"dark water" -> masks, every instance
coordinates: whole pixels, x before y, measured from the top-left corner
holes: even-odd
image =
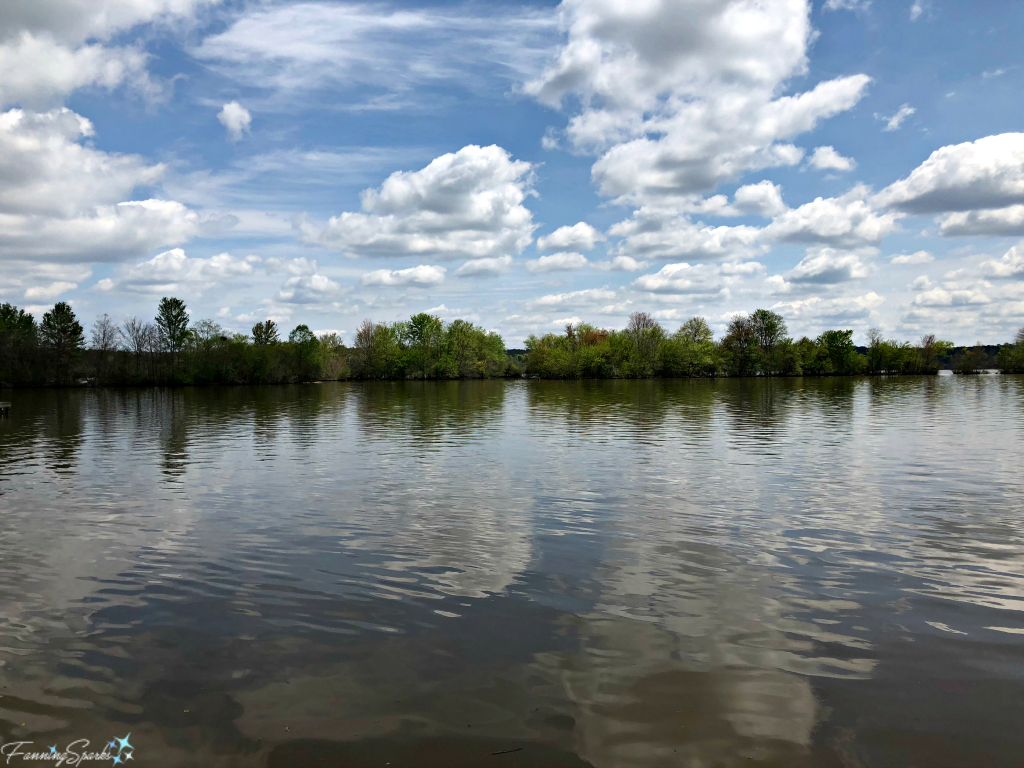
[[[12,392],[12,416],[0,426],[0,743],[31,741],[37,750],[89,738],[95,747],[129,733],[137,766],[1019,766],[1024,760],[1024,377],[980,376],[879,380],[439,383],[185,390]]]

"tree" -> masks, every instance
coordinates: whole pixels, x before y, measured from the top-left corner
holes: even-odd
[[[279,343],[279,336],[277,324],[272,320],[268,319],[261,323],[257,322],[251,330],[254,346],[271,346]]]
[[[852,341],[853,330],[829,330],[822,333],[816,341],[817,345],[823,349],[830,365],[830,373],[841,375],[848,375],[859,373],[861,369],[861,360],[858,356]]]
[[[647,312],[634,312],[630,316],[625,333],[631,342],[632,347],[629,364],[630,371],[634,376],[645,377],[652,375],[655,367],[659,347],[664,338],[664,331],[654,318]]]
[[[58,381],[66,382],[70,375],[70,367],[72,362],[84,346],[84,332],[71,307],[65,302],[59,302],[48,312],[44,313],[39,332],[43,346],[50,351],[54,360]]]
[[[413,366],[420,372],[420,378],[426,379],[429,374],[434,375],[444,338],[444,328],[442,319],[427,313],[420,313],[411,317],[402,327],[402,340],[410,349]]]
[[[9,303],[0,304],[0,380],[13,383],[18,380],[27,381],[33,379],[33,361],[37,339],[37,329],[33,316]]]
[[[780,314],[764,309],[757,309],[749,317],[750,328],[756,339],[761,352],[760,370],[768,376],[789,373],[793,373],[793,356],[789,354],[791,342],[787,337],[788,330],[785,321]]]
[[[97,352],[97,375],[102,378],[106,374],[107,360],[109,355],[120,347],[121,336],[117,326],[112,320],[108,314],[104,313],[96,319],[91,332],[91,348]]]
[[[171,359],[172,373],[176,371],[177,356],[186,344],[189,338],[189,316],[184,302],[179,299],[171,297],[163,297],[159,303],[156,323],[161,343],[165,350],[170,353]]]
[[[293,345],[297,354],[297,373],[300,380],[307,380],[320,378],[322,365],[318,340],[306,324],[301,324],[291,331],[289,335],[289,343]]]
[[[723,352],[727,360],[729,374],[737,376],[754,376],[758,374],[760,365],[760,347],[753,323],[748,316],[737,314],[730,321],[727,327],[727,333],[721,344]]]

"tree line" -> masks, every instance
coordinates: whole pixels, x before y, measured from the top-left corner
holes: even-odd
[[[297,325],[285,338],[273,319],[256,323],[249,334],[229,333],[213,319],[192,320],[183,301],[172,296],[161,299],[153,322],[133,317],[118,325],[106,313],[95,320],[87,343],[84,329],[69,304],[60,301],[37,323],[32,315],[10,304],[0,305],[0,384],[37,386],[91,383],[110,385],[169,384],[241,384],[290,383],[329,379],[429,379],[482,378],[520,374],[508,357],[501,337],[462,319],[447,323],[424,312],[402,322],[386,323],[364,322],[358,329],[351,347],[347,347],[336,333],[315,334],[307,325]]]
[[[1024,328],[994,355],[981,346],[952,353],[954,345],[927,334],[916,344],[887,339],[877,330],[869,331],[867,348],[853,345],[853,330],[828,330],[814,338],[791,339],[783,316],[765,309],[732,318],[723,337],[716,340],[705,318],[693,317],[670,335],[648,312],[633,313],[625,330],[608,330],[584,323],[567,325],[563,333],[528,337],[525,353],[510,357],[500,336],[464,320],[446,321],[424,312],[400,322],[382,323],[365,320],[347,347],[336,333],[315,334],[307,325],[297,325],[285,338],[273,319],[255,323],[249,334],[229,333],[212,319],[192,320],[182,299],[164,297],[151,322],[133,316],[119,325],[106,314],[97,318],[88,336],[69,304],[60,301],[37,322],[32,315],[10,304],[0,304],[0,385],[40,386],[91,383],[111,385],[288,383],[329,379],[443,379],[503,377],[525,375],[543,378],[598,378],[794,376],[935,374],[943,364],[960,373],[976,373],[994,364],[1007,373],[1024,373]]]
[[[855,347],[852,330],[828,330],[813,339],[806,337],[795,340],[789,336],[785,319],[776,312],[760,308],[749,315],[736,315],[728,324],[725,335],[717,341],[704,317],[692,317],[671,335],[647,312],[633,313],[625,330],[606,330],[584,323],[567,325],[563,333],[528,337],[523,358],[526,374],[543,378],[607,378],[761,376],[901,375],[937,373],[942,363],[950,366],[956,373],[979,373],[990,362],[984,348],[965,349],[953,355],[954,345],[929,334],[916,343],[887,339],[876,328],[869,331],[867,348]],[[1005,372],[1024,372],[1024,327],[1013,344],[1001,346],[996,363]]]

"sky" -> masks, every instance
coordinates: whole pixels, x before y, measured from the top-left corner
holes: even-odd
[[[354,3],[310,0],[5,0],[0,6],[0,299],[40,315],[56,301],[68,301],[88,328],[97,316],[152,318],[161,296],[183,298],[193,319],[210,318],[236,333],[270,317],[286,331],[301,323],[351,339],[361,320],[394,321],[425,310],[448,320],[463,318],[502,334],[508,348],[579,321],[622,329],[632,311],[648,311],[670,331],[699,314],[720,334],[732,316],[764,307],[783,314],[794,337],[851,327],[860,343],[870,327],[903,341],[931,333],[959,344],[1009,342],[1024,319],[1024,3],[923,0],[609,0]]]

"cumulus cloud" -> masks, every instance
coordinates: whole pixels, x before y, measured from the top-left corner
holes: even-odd
[[[126,291],[146,293],[166,293],[185,289],[198,294],[211,287],[240,278],[252,276],[260,261],[259,257],[251,255],[241,258],[224,253],[207,258],[189,258],[180,247],[158,254],[150,259],[118,269],[116,278],[103,286],[108,289],[113,288]]]
[[[640,259],[662,259],[685,258],[693,260],[716,260],[748,258],[764,251],[756,242],[761,232],[757,227],[743,226],[707,226],[702,223],[694,224],[687,216],[678,216],[662,210],[641,207],[630,219],[614,224],[609,230],[609,235],[623,239],[616,247],[618,254]]]
[[[977,288],[951,289],[944,287],[936,287],[918,294],[912,302],[914,306],[925,307],[956,307],[989,304],[990,298]]]
[[[829,299],[816,296],[807,299],[776,303],[772,309],[784,315],[788,321],[805,325],[822,327],[833,324],[863,321],[870,319],[875,311],[884,304],[884,298],[873,291],[862,295]]]
[[[846,194],[835,198],[817,198],[811,202],[777,216],[763,232],[766,238],[784,242],[819,243],[842,247],[854,247],[878,243],[886,236],[897,229],[897,221],[902,215],[894,212],[880,213],[874,209],[867,199],[869,191],[866,187],[858,186]]]
[[[925,0],[914,0],[910,8],[909,15],[910,21],[915,21],[921,17],[925,11]]]
[[[815,169],[822,170],[850,171],[856,168],[856,162],[851,158],[844,157],[837,152],[832,146],[821,146],[816,148],[808,160],[808,164]]]
[[[512,256],[505,255],[499,257],[474,259],[468,260],[455,271],[455,275],[459,277],[492,277],[507,273],[513,262]]]
[[[632,287],[637,290],[663,294],[701,294],[708,295],[722,293],[729,283],[741,279],[764,272],[764,266],[756,262],[742,262],[719,265],[691,265],[687,263],[676,263],[666,265],[656,273],[641,276],[632,282]]]
[[[804,258],[784,276],[788,282],[821,285],[841,283],[868,276],[868,267],[864,260],[865,254],[861,252],[842,251],[829,247],[808,248]]]
[[[426,287],[438,285],[443,282],[447,270],[443,266],[427,265],[420,265],[406,269],[392,270],[382,269],[369,272],[362,276],[362,284],[366,286],[401,286]]]
[[[1000,209],[990,209],[949,213],[939,217],[940,233],[946,236],[1024,236],[1024,205],[1015,205]]]
[[[879,113],[874,114],[875,119],[886,123],[882,130],[888,132],[899,130],[905,120],[916,112],[916,109],[905,103],[892,115],[886,116]]]
[[[983,274],[989,277],[997,279],[1024,279],[1024,243],[1020,243],[1010,248],[999,260],[986,260],[980,263],[979,266]]]
[[[631,257],[619,255],[610,260],[595,262],[591,264],[594,268],[605,271],[619,271],[634,272],[646,268],[650,262],[635,259]]]
[[[340,291],[340,287],[335,281],[324,275],[316,272],[312,274],[298,275],[288,278],[275,295],[275,300],[288,304],[320,304],[334,297]]]
[[[113,88],[127,82],[152,95],[156,90],[145,73],[146,55],[138,48],[107,45],[111,37],[142,23],[153,22],[158,23],[192,14],[198,6],[212,4],[220,0],[16,0],[0,4],[0,104],[16,103],[35,108],[51,105],[76,89],[87,86]]]
[[[560,252],[526,262],[526,267],[529,271],[541,273],[556,271],[567,271],[576,270],[586,267],[589,263],[586,257],[579,253],[573,252]]]
[[[249,132],[251,123],[251,113],[237,101],[232,101],[224,104],[217,116],[218,120],[226,129],[230,140],[236,142],[242,139],[244,135]]]
[[[615,291],[604,287],[602,288],[588,289],[570,292],[545,295],[527,302],[527,306],[533,308],[544,309],[588,307],[604,303],[615,299],[617,295]]]
[[[934,261],[934,256],[928,251],[921,250],[910,254],[902,254],[894,256],[890,259],[890,263],[894,265],[912,265],[930,263]]]
[[[57,42],[50,36],[38,36],[24,30],[18,38],[0,44],[0,104],[20,104],[27,107],[42,108],[58,103],[68,94],[81,87],[94,86],[112,89],[129,80],[144,88],[149,87],[149,81],[145,74],[146,55],[136,48],[112,47],[95,44],[71,48]]]
[[[942,147],[934,152],[908,176],[883,189],[874,199],[875,204],[917,214],[955,212],[983,209],[995,209],[1024,203],[1024,133],[1008,133],[986,137],[970,142]]]
[[[524,89],[542,102],[557,107],[572,93],[583,106],[570,120],[564,133],[573,149],[600,155],[591,172],[601,194],[641,204],[703,192],[751,170],[797,164],[804,154],[790,139],[815,127],[820,121],[853,107],[862,97],[871,78],[859,74],[820,83],[808,92],[779,97],[784,82],[807,71],[807,44],[814,37],[805,0],[768,0],[758,3],[735,0],[713,3],[696,0],[642,3],[619,0],[602,1],[565,0],[560,7],[568,38],[555,63]]]
[[[780,214],[788,209],[781,196],[781,187],[766,180],[758,183],[742,186],[735,191],[733,206],[739,213],[770,218]]]
[[[562,226],[549,235],[538,237],[537,247],[542,250],[592,250],[597,242],[606,240],[605,236],[593,227],[585,222],[578,222],[578,224]]]
[[[331,218],[324,229],[318,232],[307,226],[303,232],[304,241],[340,249],[353,256],[431,255],[440,258],[486,258],[521,252],[532,240],[533,224],[531,213],[523,204],[532,186],[531,164],[523,161],[513,161],[507,151],[497,146],[482,147],[469,145],[455,153],[441,155],[420,171],[395,172],[377,189],[366,189],[361,196],[363,212],[346,212]]]
[[[107,153],[81,143],[95,134],[91,122],[65,107],[42,114],[16,109],[0,114],[0,255],[47,260],[86,260],[117,261],[144,254],[154,248],[179,243],[200,232],[204,223],[196,213],[177,202],[160,200],[124,201],[138,189],[154,185],[165,171],[163,164],[151,165],[138,156]]]

